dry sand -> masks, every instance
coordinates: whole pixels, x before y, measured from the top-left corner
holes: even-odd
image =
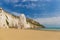
[[[14,29],[0,29],[0,40],[60,40],[60,32],[54,31],[46,31],[34,30],[26,30]]]

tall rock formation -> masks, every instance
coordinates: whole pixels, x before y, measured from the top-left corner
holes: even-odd
[[[19,15],[21,16],[16,16],[8,13],[1,8],[0,9],[0,28],[17,28],[21,29],[24,28],[44,28],[44,26],[33,20],[28,18],[26,18],[24,14]]]
[[[21,26],[22,24],[24,28],[30,28],[30,25],[27,23],[26,18],[24,14],[21,14],[20,17]]]

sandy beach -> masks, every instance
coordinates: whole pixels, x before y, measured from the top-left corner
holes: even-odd
[[[58,31],[46,31],[34,30],[25,30],[21,29],[23,30],[19,29],[0,29],[0,40],[60,40],[60,32]]]

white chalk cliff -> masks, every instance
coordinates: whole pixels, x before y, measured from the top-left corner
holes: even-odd
[[[36,22],[31,19],[27,18],[26,18],[24,14],[20,14],[20,16],[15,16],[11,14],[10,14],[2,9],[1,7],[0,10],[0,28],[20,28],[18,29],[26,28],[43,28],[45,27]]]

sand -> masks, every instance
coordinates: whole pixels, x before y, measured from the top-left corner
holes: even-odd
[[[47,31],[35,30],[27,30],[15,29],[0,29],[0,40],[60,40],[60,32],[58,31]]]

